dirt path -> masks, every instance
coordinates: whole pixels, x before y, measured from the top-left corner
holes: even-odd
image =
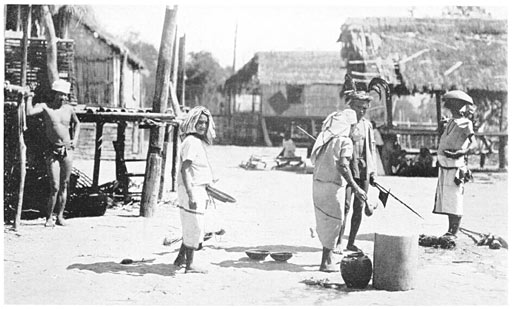
[[[168,203],[160,204],[153,218],[140,218],[138,204],[109,209],[104,217],[72,218],[68,227],[43,228],[43,220],[24,220],[19,232],[13,232],[6,226],[4,234],[4,303],[10,305],[18,304],[107,305],[399,305],[503,305],[507,303],[507,250],[491,250],[487,247],[478,247],[466,236],[460,235],[455,251],[420,247],[415,289],[403,292],[376,291],[370,284],[365,290],[342,289],[338,290],[305,285],[302,280],[311,278],[343,283],[340,273],[327,274],[317,271],[322,249],[317,237],[311,238],[310,228],[315,229],[311,196],[311,175],[279,171],[246,171],[237,165],[252,154],[275,155],[279,149],[224,146],[213,146],[210,155],[215,172],[220,179],[218,185],[237,198],[237,204],[218,204],[215,215],[209,222],[210,229],[224,228],[228,233],[210,239],[203,250],[196,253],[196,262],[210,271],[207,275],[189,274],[171,265],[180,244],[163,246],[164,237],[180,237],[179,211],[172,205],[176,195],[170,194]],[[364,218],[357,243],[373,261],[373,233],[413,231],[438,236],[445,232],[447,218],[431,214],[436,178],[422,178],[380,177],[379,181],[423,215],[425,220],[420,220],[398,203],[390,202],[385,209],[378,209],[373,216]],[[507,236],[507,174],[477,174],[466,190],[465,214],[462,225],[469,229]],[[295,254],[287,263],[274,262],[270,257],[261,262],[251,260],[243,253],[251,247],[274,251],[287,250]],[[124,257],[139,261],[129,265],[119,264]]]

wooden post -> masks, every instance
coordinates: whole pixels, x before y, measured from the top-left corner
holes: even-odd
[[[176,189],[176,185],[177,165],[177,158],[178,148],[177,146],[179,141],[178,136],[179,138],[179,126],[175,124],[172,128],[173,137],[172,160],[171,176],[172,178],[172,190],[174,193]]]
[[[177,82],[178,84],[177,91],[177,95],[179,99],[179,104],[184,107],[185,106],[185,79],[186,81],[185,74],[185,56],[186,58],[185,49],[185,44],[186,38],[184,34],[180,39],[179,42],[178,68],[178,78]]]
[[[166,174],[167,158],[167,154],[169,145],[169,141],[171,125],[167,124],[165,128],[164,140],[162,156],[161,178],[159,193],[159,195],[158,199],[161,200],[163,198],[167,182],[166,181],[168,178]],[[176,148],[175,144],[173,144],[174,148]]]
[[[126,139],[125,134],[127,125],[125,121],[120,121],[117,126],[117,137],[114,143],[115,147],[116,163],[116,179],[121,185],[124,197],[128,196],[128,180],[126,176],[126,166],[124,154],[125,152],[125,141]]]
[[[174,39],[176,25],[177,5],[172,9],[167,6],[165,16],[160,48],[156,76],[155,93],[153,101],[153,112],[163,113],[167,105],[169,90],[169,79],[171,71]],[[152,217],[154,213],[154,209],[158,198],[161,177],[162,151],[165,126],[153,126],[150,131],[150,137],[145,176],[141,200],[140,215],[146,217]]]
[[[45,32],[46,41],[47,65],[47,72],[49,80],[49,85],[51,86],[53,82],[59,79],[57,64],[57,39],[53,22],[52,16],[50,11],[48,5],[41,5],[42,13],[42,17],[43,23],[46,27]]]
[[[386,108],[387,126],[388,128],[392,128],[393,124],[393,100],[391,99],[390,101],[386,100]]]
[[[94,160],[93,175],[93,182],[92,186],[95,190],[96,189],[98,188],[99,176],[101,157],[102,146],[103,140],[103,130],[104,122],[97,122],[96,125],[96,129],[95,150]]]
[[[125,96],[125,74],[127,66],[127,61],[128,55],[126,50],[122,50],[121,53],[120,69],[119,88],[119,107],[123,108],[126,107]]]
[[[25,183],[26,173],[26,146],[24,140],[24,132],[26,123],[25,104],[25,99],[23,94],[19,94],[19,102],[17,110],[17,122],[19,142],[19,148],[20,174],[17,205],[15,218],[13,227],[14,231],[18,229],[20,225],[23,201]],[[24,21],[23,28],[22,53],[21,66],[21,86],[24,87],[27,85],[27,62],[28,48],[31,24],[31,13],[32,7],[28,4],[27,11],[27,16]]]
[[[177,35],[177,31],[175,31],[171,70],[171,79],[169,85],[169,96],[171,101],[171,105],[173,109],[176,116],[180,114],[180,108],[178,100],[176,94],[176,88],[172,86],[177,85],[178,75],[178,52]],[[165,172],[167,164],[167,155],[169,144],[169,130],[170,126],[167,124],[165,128],[164,139],[162,153],[162,160],[161,175],[159,192],[158,196],[158,200],[161,200],[163,197],[166,185],[166,176]]]
[[[499,168],[502,169],[507,165],[506,147],[507,139],[508,136],[500,136],[499,139],[499,153],[498,151],[499,159]],[[502,102],[501,107],[499,125],[500,132],[502,132],[504,128],[505,116],[508,113],[506,112],[507,106],[507,95],[505,94],[502,99],[501,102]]]
[[[435,91],[436,103],[436,110],[437,124],[437,128],[438,136],[441,136],[443,128],[442,119],[441,97],[441,95],[440,91]]]

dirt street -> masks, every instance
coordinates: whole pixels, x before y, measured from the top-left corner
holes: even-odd
[[[208,223],[209,230],[225,229],[226,234],[214,237],[205,243],[204,249],[196,253],[196,263],[209,270],[209,274],[184,274],[184,269],[176,269],[172,264],[180,245],[163,246],[164,237],[180,238],[179,212],[175,205],[176,193],[170,193],[166,202],[158,205],[153,218],[139,218],[139,204],[108,209],[103,217],[72,218],[67,227],[44,228],[44,219],[24,220],[18,232],[11,231],[9,226],[4,227],[4,304],[11,305],[244,305],[506,305],[508,300],[507,267],[508,249],[493,250],[483,246],[476,246],[470,238],[460,234],[455,250],[448,250],[419,247],[415,289],[409,291],[391,292],[374,289],[371,284],[363,291],[349,288],[331,289],[301,283],[305,279],[328,279],[333,282],[343,283],[340,273],[324,273],[318,271],[321,254],[321,246],[317,236],[309,230],[315,228],[311,191],[312,174],[270,170],[248,171],[237,166],[252,154],[274,156],[281,149],[226,146],[212,146],[209,155],[219,187],[238,199],[236,204],[218,204]],[[426,218],[421,220],[391,198],[385,209],[377,209],[372,217],[364,217],[356,243],[373,261],[374,233],[421,233],[440,236],[447,230],[447,217],[432,214],[436,178],[382,177],[377,180]],[[507,200],[507,174],[478,173],[466,188],[463,227],[480,232],[498,234],[508,239]],[[286,262],[276,262],[269,256],[263,261],[250,260],[244,252],[251,248],[293,252],[293,257]],[[113,180],[113,162],[102,162],[102,181]],[[90,174],[93,164],[89,161],[75,164]],[[119,264],[125,257],[134,260],[134,264]],[[369,194],[378,194],[374,188]]]

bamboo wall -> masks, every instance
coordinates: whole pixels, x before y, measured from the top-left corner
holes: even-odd
[[[337,109],[339,101],[339,93],[341,90],[341,85],[331,84],[320,84],[304,85],[301,98],[299,103],[289,102],[287,92],[287,84],[273,84],[271,85],[261,85],[262,103],[262,114],[266,117],[272,116],[291,117],[324,117]]]
[[[49,84],[46,66],[46,41],[42,39],[30,39],[29,42],[27,60],[27,84],[35,83],[42,89],[51,89]],[[4,68],[5,76],[5,81],[9,81],[12,85],[21,85],[21,71],[22,49],[21,45],[22,39],[16,38],[5,38],[4,54],[5,58]],[[66,80],[71,82],[71,100],[76,102],[76,84],[73,78],[74,74],[74,41],[60,40],[57,44],[57,62],[59,74],[59,78]],[[17,101],[16,94],[8,94],[4,99],[6,101]]]
[[[136,123],[128,122],[125,133],[125,159],[133,159],[146,158],[147,146],[147,142],[144,142],[144,136],[146,129],[140,129]],[[88,160],[93,160],[95,151],[96,125],[95,123],[81,123],[81,126],[78,145],[75,156],[79,159]],[[115,160],[115,151],[112,142],[117,140],[117,124],[108,123],[103,126],[103,143],[101,156],[102,160]]]

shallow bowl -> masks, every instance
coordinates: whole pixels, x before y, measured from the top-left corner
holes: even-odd
[[[252,249],[250,250],[245,251],[246,255],[251,259],[256,260],[264,260],[270,253],[270,252],[266,250]]]
[[[269,255],[274,259],[274,260],[282,262],[289,260],[293,255],[291,252],[274,252]]]

